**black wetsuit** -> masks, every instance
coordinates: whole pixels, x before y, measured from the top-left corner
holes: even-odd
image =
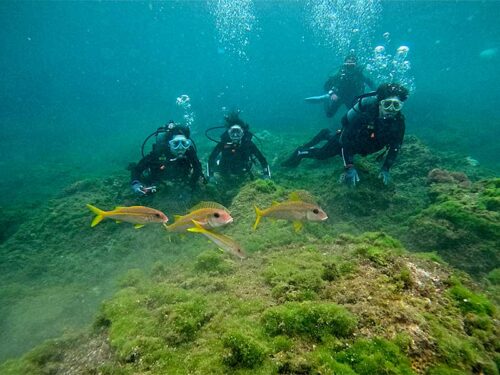
[[[189,183],[191,187],[195,187],[199,179],[203,177],[202,167],[197,155],[194,145],[190,147],[183,156],[176,158],[171,152],[168,146],[160,147],[157,145],[152,152],[145,156],[131,171],[131,180],[145,182],[149,184],[153,184],[162,181],[179,181]]]
[[[356,98],[364,93],[365,85],[374,90],[375,86],[371,79],[363,74],[363,70],[357,67],[349,68],[342,66],[336,74],[328,78],[324,85],[324,91],[328,93],[331,91],[339,97],[336,101],[330,100],[325,104],[325,110],[327,117],[333,117],[343,103],[347,108],[351,108]]]
[[[253,142],[251,133],[246,130],[240,144],[233,144],[226,131],[222,135],[220,141],[209,156],[207,176],[210,177],[217,171],[226,177],[232,175],[242,176],[247,175],[251,175],[251,169],[254,162],[254,157],[258,160],[265,173],[269,173],[268,162],[262,153]]]
[[[336,74],[328,78],[324,85],[324,90],[338,96],[337,100],[330,100],[325,101],[325,112],[328,117],[333,117],[343,103],[348,109],[353,106],[356,99],[364,93],[365,85],[374,90],[375,86],[372,80],[364,75],[362,69],[357,67],[349,68],[342,66]],[[299,147],[289,159],[281,165],[292,167],[298,165],[298,161],[294,156],[299,150],[312,147],[323,141],[327,141],[336,136],[335,132],[325,127],[310,140]]]
[[[389,149],[382,169],[389,170],[393,164],[399,151],[404,138],[405,128],[405,120],[403,115],[399,112],[394,118],[380,118],[378,102],[375,97],[368,97],[360,100],[342,119],[342,130],[337,131],[334,135],[330,136],[326,144],[319,148],[311,148],[304,150],[300,157],[303,158],[312,158],[321,160],[338,155],[342,156],[344,161],[344,166],[352,166],[354,155],[359,154],[363,156],[379,151],[386,147]]]

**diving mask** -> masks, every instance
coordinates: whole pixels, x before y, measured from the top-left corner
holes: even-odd
[[[192,145],[192,140],[188,139],[183,135],[175,135],[169,142],[169,147],[171,152],[175,155],[180,155],[185,153],[188,148]]]
[[[404,103],[400,100],[396,98],[389,98],[380,101],[380,105],[383,110],[387,112],[397,112],[401,111],[402,108]]]
[[[243,139],[244,132],[242,128],[238,125],[232,125],[228,130],[228,135],[232,142],[237,143],[241,142],[242,137]]]

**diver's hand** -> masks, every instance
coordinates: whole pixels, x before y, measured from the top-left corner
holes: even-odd
[[[328,93],[330,100],[334,102],[338,100],[339,98],[333,89],[330,89]]]
[[[136,180],[132,182],[131,187],[134,193],[138,194],[139,195],[144,195],[146,194],[144,190],[143,189],[144,187],[140,181],[138,181]]]
[[[262,177],[260,177],[264,180],[270,180],[271,178],[271,174],[269,166],[263,168],[262,173]]]
[[[358,181],[359,183],[360,179],[356,169],[355,168],[351,166],[346,169],[344,173],[340,176],[339,181],[341,183],[345,183],[350,186],[355,186]]]
[[[386,169],[382,169],[379,174],[378,177],[380,180],[381,178],[384,184],[384,185],[388,185],[388,184],[390,181],[390,174],[388,170]]]
[[[134,182],[133,180],[131,187],[134,192],[135,193],[141,196],[143,196],[149,194],[156,193],[156,186],[145,187],[140,181],[135,180]]]
[[[157,192],[157,187],[153,185],[154,186],[144,187],[142,188],[146,195],[152,194]]]

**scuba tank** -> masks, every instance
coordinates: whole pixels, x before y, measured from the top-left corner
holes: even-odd
[[[375,97],[376,100],[377,92],[375,91],[370,91],[372,92],[365,93],[354,98],[352,105],[352,108],[357,112],[358,112],[363,109],[363,104],[364,106],[363,99],[367,98],[371,98]]]

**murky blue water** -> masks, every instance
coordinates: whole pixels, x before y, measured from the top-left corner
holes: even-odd
[[[197,142],[203,142],[205,128],[220,123],[225,110],[238,107],[255,130],[267,129],[276,134],[306,132],[334,125],[319,107],[305,103],[303,97],[321,94],[324,81],[342,62],[346,53],[353,48],[365,63],[373,63],[374,48],[383,45],[387,55],[395,56],[398,46],[409,46],[409,54],[403,58],[411,64],[403,76],[415,87],[405,109],[408,132],[445,151],[457,151],[498,172],[498,142],[500,119],[498,100],[500,93],[500,29],[498,25],[500,1],[468,2],[428,1],[398,2],[313,0],[309,1],[272,1],[229,0],[220,2],[184,1],[160,2],[90,2],[0,1],[0,173],[0,206],[6,207],[19,202],[44,201],[69,183],[84,177],[105,175],[125,168],[128,162],[139,159],[139,147],[145,136],[169,119],[182,121],[184,115],[189,116]],[[175,102],[183,94],[190,95],[189,109]]]

